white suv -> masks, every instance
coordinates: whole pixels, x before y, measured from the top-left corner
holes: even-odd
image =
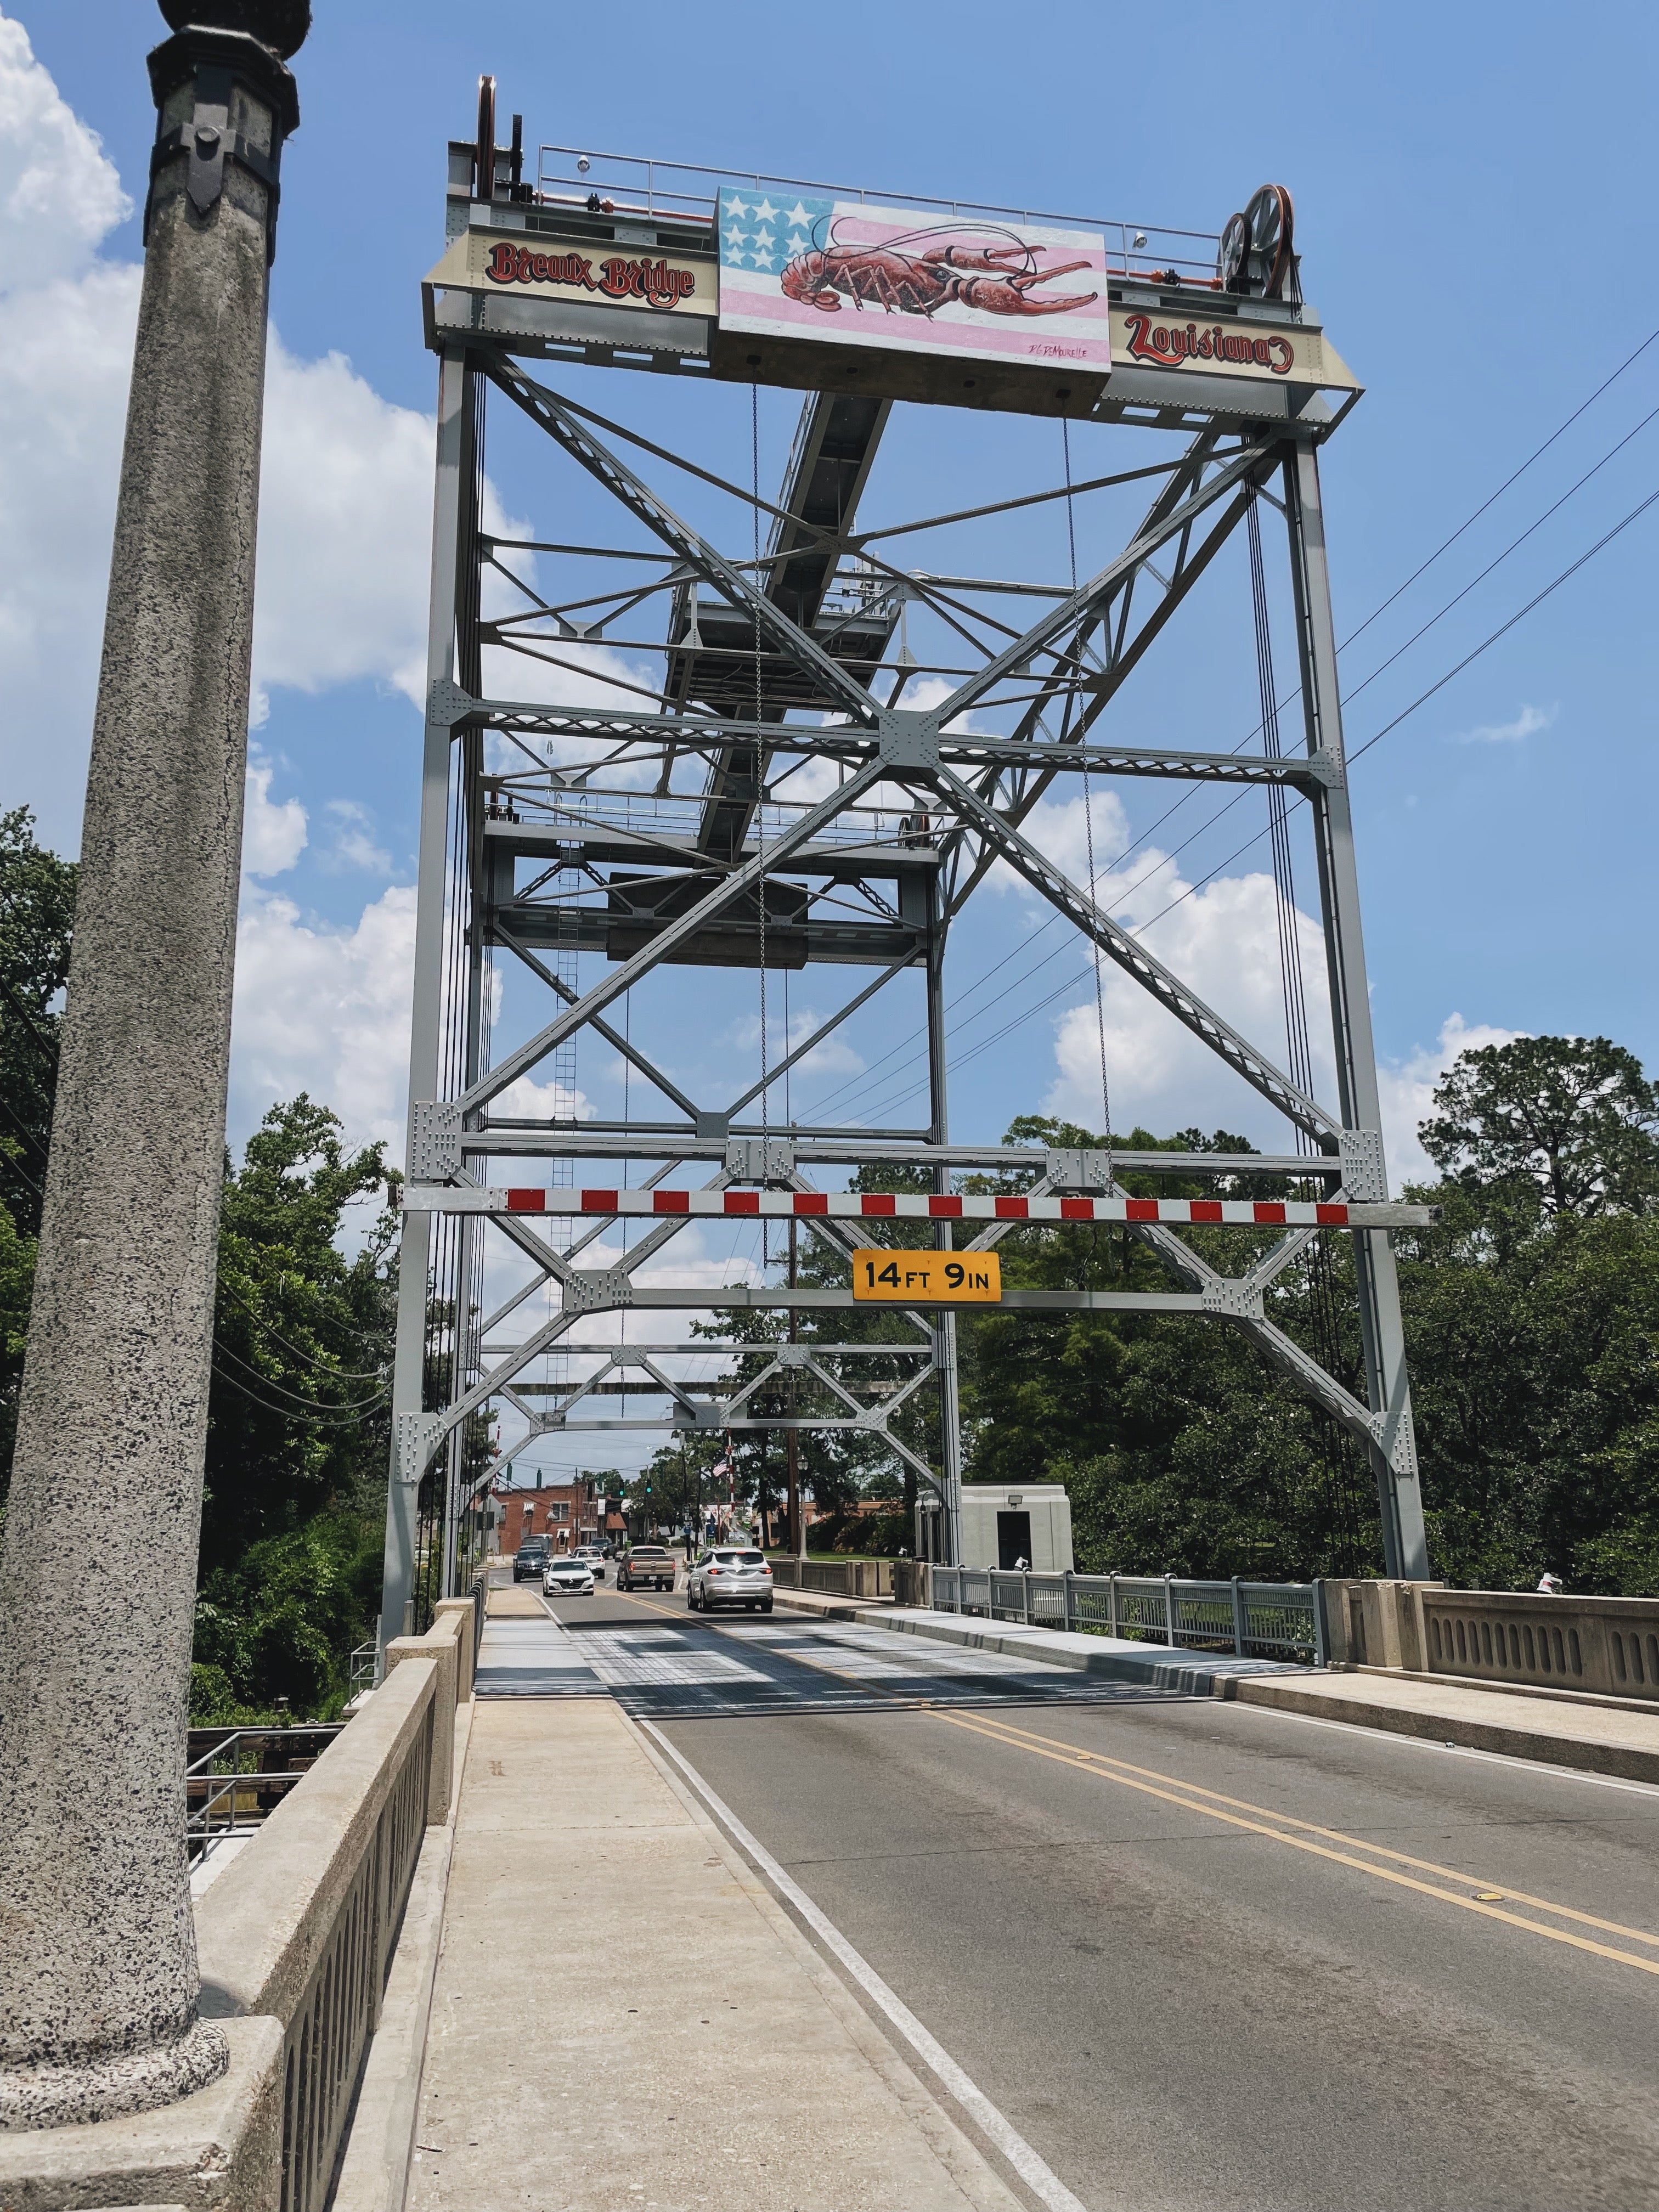
[[[688,1606],[690,1610],[711,1611],[724,1605],[770,1613],[774,1607],[774,1581],[763,1553],[753,1548],[717,1547],[703,1553],[692,1565],[688,1580]]]

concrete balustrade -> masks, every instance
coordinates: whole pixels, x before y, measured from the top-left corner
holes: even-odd
[[[1366,1668],[1451,1677],[1495,1686],[1519,1686],[1659,1701],[1659,1600],[1452,1589],[1443,1585],[1352,1579],[1324,1584],[1332,1659]]]
[[[416,1872],[428,1835],[449,1819],[454,1788],[457,1697],[470,1698],[475,1664],[473,1601],[444,1601],[431,1632],[391,1644],[386,1680],[200,1899],[195,1913],[203,2016],[217,2023],[230,2050],[229,2069],[217,2081],[167,2108],[95,2124],[0,2136],[0,2203],[9,2212],[52,2212],[77,2205],[176,2204],[202,2212],[275,2212],[323,2202],[368,2048],[376,2029]],[[441,1913],[441,1881],[425,1911]]]
[[[892,1588],[890,1563],[885,1560],[852,1558],[835,1561],[800,1560],[789,1556],[768,1555],[776,1588],[794,1589],[850,1598],[871,1598],[890,1595]]]

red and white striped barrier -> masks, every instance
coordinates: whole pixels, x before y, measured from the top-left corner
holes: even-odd
[[[1172,1225],[1320,1226],[1363,1228],[1427,1224],[1432,1210],[1401,1205],[1065,1196],[983,1196],[801,1192],[738,1188],[714,1189],[592,1188],[580,1189],[518,1188],[485,1189],[427,1185],[405,1189],[405,1211],[595,1217],[803,1218],[1032,1223],[1157,1223]]]

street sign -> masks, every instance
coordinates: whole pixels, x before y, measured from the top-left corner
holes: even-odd
[[[860,1249],[853,1254],[853,1287],[855,1300],[910,1304],[1000,1303],[1001,1294],[1000,1257],[994,1253],[955,1254],[936,1250]]]

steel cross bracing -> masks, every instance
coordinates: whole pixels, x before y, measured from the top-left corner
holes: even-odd
[[[1314,1156],[1040,1153],[1018,1218],[1122,1219],[1163,1258],[1173,1282],[1160,1291],[1011,1291],[1012,1310],[1158,1311],[1224,1319],[1364,1445],[1377,1480],[1389,1572],[1427,1572],[1389,1229],[1425,1218],[1387,1201],[1318,489],[1317,422],[1200,428],[1175,460],[1081,487],[1154,477],[1157,489],[1121,553],[1075,586],[900,571],[882,550],[887,538],[1056,499],[1053,489],[878,532],[858,517],[888,406],[811,395],[776,502],[580,405],[509,359],[503,343],[442,353],[407,1188],[385,1620],[395,1633],[415,1572],[416,1495],[447,1446],[452,1483],[468,1417],[506,1405],[527,1434],[595,1429],[854,1429],[881,1442],[939,1497],[951,1546],[961,1477],[951,1315],[908,1311],[886,1345],[623,1341],[617,1330],[635,1313],[826,1312],[852,1305],[850,1290],[753,1283],[719,1290],[668,1279],[675,1242],[692,1220],[787,1218],[842,1255],[859,1243],[858,1212],[836,1183],[848,1166],[896,1160],[927,1172],[933,1199],[898,1203],[927,1240],[990,1248],[1016,1224],[953,1197],[953,1174],[1032,1164],[1029,1149],[950,1143],[942,960],[951,921],[1000,861],[1314,1144]],[[1291,787],[1310,808],[1334,1020],[1338,1099],[1322,1104],[1068,878],[1032,832],[1033,811],[1060,779],[1082,775]],[[1098,726],[1258,495],[1285,515],[1306,742],[1297,757],[1126,743]],[[664,966],[758,969],[852,965],[867,972],[811,1036],[724,1100],[695,1097],[617,1010]],[[769,1111],[785,1071],[908,973],[925,984],[929,1113],[919,1127],[779,1127]],[[629,543],[507,542],[479,527],[483,392],[492,386],[625,512]],[[1357,1397],[1273,1322],[1267,1295],[1311,1238],[1340,1229],[1354,1236],[1367,1393]],[[1247,1216],[1130,1198],[1116,1178],[1126,1170],[1322,1179],[1324,1200],[1249,1212],[1285,1234],[1239,1275],[1222,1275],[1187,1240],[1193,1224]],[[434,1380],[429,1305],[434,1223],[506,1241],[527,1273],[493,1312],[452,1331],[457,1352]],[[637,1103],[621,1120],[505,1112],[502,1095],[583,1035],[627,1062]],[[765,515],[766,550],[728,555],[674,507],[656,479],[672,471]],[[489,1049],[487,961],[499,955],[547,993],[546,1018],[499,1060]],[[593,643],[657,656],[661,684],[619,678],[600,706],[556,696]],[[620,565],[621,583],[562,597],[520,574],[515,552]],[[918,675],[941,673],[909,651],[909,610],[952,641],[947,696],[924,708],[902,703]],[[483,647],[538,661],[551,702],[486,696]],[[935,1383],[938,1443],[921,1453],[890,1425]],[[783,1376],[817,1395],[808,1411],[757,1410]],[[592,1264],[622,1223],[643,1231],[616,1265]],[[459,1073],[440,1073],[444,1036],[471,1040]],[[485,574],[518,602],[504,615],[482,611]],[[1001,716],[1000,735],[962,728],[969,709]],[[462,882],[464,957],[445,905]],[[905,1374],[858,1380],[872,1351]],[[554,768],[537,748],[552,739],[580,761]],[[503,1324],[556,1302],[515,1341]],[[579,985],[558,972],[549,950],[581,961]],[[565,1364],[552,1381],[532,1372],[556,1348]],[[483,1279],[476,1240],[459,1290]]]

